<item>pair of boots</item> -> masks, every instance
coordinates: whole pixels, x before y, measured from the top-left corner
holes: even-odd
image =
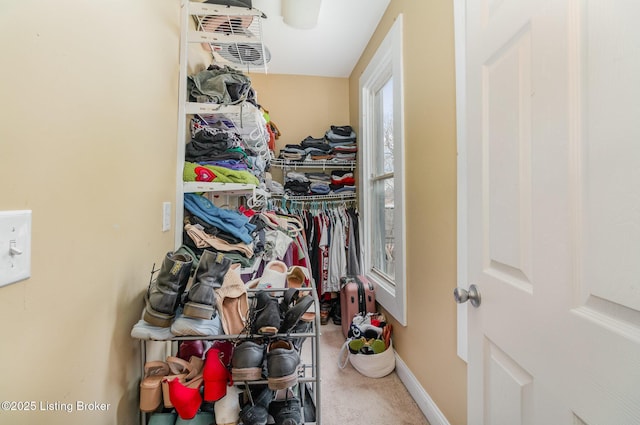
[[[192,257],[188,254],[181,254],[169,252],[165,257],[156,279],[150,283],[145,299],[144,320],[152,325],[160,327],[170,327],[187,286],[193,261]],[[210,320],[214,314],[216,304],[215,289],[221,287],[225,276],[231,265],[231,261],[221,254],[205,250],[201,257],[194,275],[193,282],[187,294],[183,314],[188,317]]]

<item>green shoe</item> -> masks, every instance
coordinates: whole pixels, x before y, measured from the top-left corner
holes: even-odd
[[[148,425],[173,425],[176,423],[177,413],[153,413],[150,417]]]
[[[214,415],[212,413],[204,412],[199,412],[194,418],[190,419],[186,419],[178,418],[174,425],[209,425],[215,423]]]

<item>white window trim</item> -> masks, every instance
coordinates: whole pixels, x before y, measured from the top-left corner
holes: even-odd
[[[376,300],[403,326],[407,325],[406,298],[406,266],[405,195],[404,172],[405,168],[404,145],[404,111],[403,48],[402,38],[403,28],[403,17],[400,13],[359,80],[360,99],[359,99],[361,122],[359,130],[362,146],[359,150],[360,160],[360,185],[362,189],[360,204],[363,220],[363,245],[362,254],[363,274],[376,284]],[[391,77],[393,77],[394,155],[394,190],[396,194],[394,212],[395,256],[395,282],[390,282],[378,273],[372,272],[369,256],[369,247],[373,246],[371,242],[371,234],[366,227],[372,222],[371,211],[371,187],[369,183],[370,169],[372,162],[372,149],[368,148],[374,139],[376,124],[373,119],[375,108],[375,93]]]

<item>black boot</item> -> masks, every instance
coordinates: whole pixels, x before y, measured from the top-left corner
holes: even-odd
[[[165,257],[156,279],[152,280],[149,286],[146,297],[146,304],[144,312],[144,320],[152,325],[162,327],[169,327],[173,319],[181,297],[186,287],[188,281],[192,263],[192,257],[187,254],[176,254],[170,251]]]
[[[331,307],[329,315],[335,325],[341,325],[341,310],[340,299],[338,298],[334,298],[331,302]]]
[[[277,333],[281,324],[281,317],[277,299],[273,297],[266,291],[258,291],[255,296],[255,302],[254,319],[251,331],[254,334],[273,335]]]
[[[186,317],[196,318],[210,320],[213,316],[216,303],[215,294],[214,290],[221,287],[225,276],[231,264],[230,260],[219,253],[215,253],[211,251],[204,250],[197,267],[192,284],[187,294],[187,301],[185,304],[183,312]]]

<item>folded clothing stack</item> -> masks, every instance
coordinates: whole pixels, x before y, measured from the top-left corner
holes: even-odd
[[[317,172],[319,173],[310,172],[305,174],[308,179],[310,183],[310,190],[311,194],[316,195],[324,195],[329,193],[331,189],[330,186],[331,180],[330,176],[324,173]]]
[[[285,179],[284,190],[286,195],[295,196],[301,196],[308,195],[310,191],[310,182],[308,178],[302,173],[294,171],[290,171],[285,175]]]
[[[335,158],[340,160],[347,161],[356,159],[357,145],[356,143],[357,139],[356,135],[351,126],[347,125],[343,126],[336,126],[332,125],[325,135],[329,145],[332,149]]]
[[[356,188],[355,183],[354,173],[352,171],[344,170],[333,170],[331,173],[331,181],[330,188],[333,193],[355,192]]]
[[[307,136],[298,144],[288,144],[280,150],[280,158],[291,161],[349,161],[356,160],[357,150],[357,137],[351,126],[339,126],[331,125],[322,138],[315,138],[311,136]]]

